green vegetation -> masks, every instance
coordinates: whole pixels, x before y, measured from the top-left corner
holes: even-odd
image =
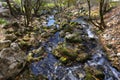
[[[45,3],[44,6],[45,7],[53,8],[57,6],[55,5],[60,6],[62,6],[63,8],[64,4],[62,4],[56,3],[58,4],[50,3]]]
[[[8,22],[8,21],[2,18],[0,18],[0,25],[3,24],[7,24]]]
[[[110,2],[110,7],[115,7],[120,4],[120,3],[115,1],[116,2]]]

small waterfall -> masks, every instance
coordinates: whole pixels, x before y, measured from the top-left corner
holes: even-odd
[[[47,26],[51,26],[54,25],[55,21],[54,19],[54,15],[52,15],[48,17],[47,20],[48,20],[47,23],[48,21]]]

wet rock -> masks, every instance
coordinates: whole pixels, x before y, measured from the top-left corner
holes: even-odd
[[[22,70],[25,65],[26,61],[25,60],[25,55],[26,57],[25,52],[22,51],[19,47],[17,43],[12,43],[9,48],[5,48],[0,51],[0,80],[5,80],[11,77],[12,78],[13,78]]]
[[[14,33],[14,29],[12,28],[8,28],[10,29],[6,29],[5,32],[7,34],[9,34]]]
[[[0,50],[3,50],[1,49],[6,48],[10,46],[11,41],[9,40],[2,40],[4,41],[0,41]]]
[[[17,80],[48,80],[46,76],[42,75],[38,74],[40,75],[37,75],[37,76],[32,73],[28,68],[27,66],[26,69],[22,74],[21,74],[14,79]]]
[[[120,53],[117,53],[117,56],[120,57]]]
[[[83,79],[85,76],[85,72],[82,70],[84,69],[78,68],[77,69],[73,71],[73,75],[75,75],[75,77],[76,77],[83,80]]]
[[[79,43],[83,41],[79,33],[75,33],[71,34],[67,34],[65,37],[66,41],[72,43]]]

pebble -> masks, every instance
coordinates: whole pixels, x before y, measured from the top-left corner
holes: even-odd
[[[104,34],[103,37],[107,40],[111,39],[113,37],[109,34]]]
[[[117,56],[120,57],[120,53],[117,53]]]

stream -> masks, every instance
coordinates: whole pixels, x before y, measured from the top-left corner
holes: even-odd
[[[59,36],[59,32],[56,32],[52,37],[51,36],[47,42],[41,44],[41,46],[44,46],[46,51],[48,54],[45,58],[37,62],[33,62],[30,66],[31,71],[36,75],[42,74],[43,75],[47,76],[48,80],[84,80],[84,78],[86,74],[82,66],[84,65],[88,65],[88,66],[102,69],[104,74],[105,75],[104,80],[120,80],[120,72],[118,71],[113,67],[111,65],[108,60],[107,61],[106,55],[103,50],[102,47],[98,41],[99,41],[97,36],[91,31],[91,27],[93,27],[85,21],[83,17],[81,17],[75,20],[70,21],[72,22],[76,22],[84,28],[86,33],[87,33],[89,38],[94,39],[97,41],[97,46],[95,48],[94,55],[92,55],[91,59],[86,61],[84,64],[80,63],[70,66],[61,65],[60,61],[52,54],[52,50],[57,46],[59,42],[63,42],[64,40],[64,38],[62,38]],[[54,17],[53,15],[48,17],[48,22],[47,26],[50,26],[54,24],[55,22]],[[75,76],[78,74],[79,74],[79,76]],[[58,25],[55,26],[58,27]]]

